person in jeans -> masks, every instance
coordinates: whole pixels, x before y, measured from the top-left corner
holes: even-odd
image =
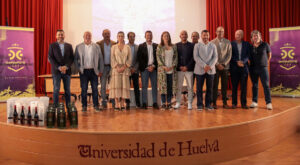
[[[269,61],[271,57],[271,51],[270,47],[267,43],[262,41],[261,34],[258,30],[255,30],[251,32],[251,42],[252,40],[251,52],[249,60],[250,60],[250,76],[252,83],[252,102],[250,106],[250,108],[256,108],[258,105],[258,79],[260,79],[264,89],[264,91],[266,106],[268,110],[272,110],[273,109],[271,101],[271,97],[269,83],[269,74],[268,69]]]
[[[61,79],[63,80],[64,89],[65,93],[65,101],[67,106],[70,102],[70,86],[71,70],[71,66],[74,60],[73,49],[71,44],[64,42],[65,34],[63,30],[57,30],[56,35],[56,37],[57,41],[53,43],[49,46],[48,58],[51,65],[51,68],[53,80],[53,94],[54,106],[58,106],[59,98],[59,93],[60,89]]]
[[[155,109],[159,109],[157,102],[157,63],[156,54],[157,44],[152,42],[152,33],[151,31],[147,31],[146,30],[145,35],[146,42],[143,43],[139,45],[137,55],[137,63],[140,73],[141,71],[142,87],[142,107],[143,109],[147,109],[147,94],[149,79],[150,77],[151,83],[152,92],[153,108]]]
[[[97,42],[101,49],[102,56],[104,63],[104,67],[103,74],[100,79],[101,83],[101,91],[102,105],[103,109],[107,109],[107,102],[108,98],[106,93],[107,83],[109,83],[111,68],[111,60],[110,62],[111,56],[111,47],[117,43],[109,38],[111,37],[111,33],[109,29],[104,29],[102,33],[103,39],[103,40]],[[112,105],[112,108],[116,107],[115,106],[115,101],[113,98],[111,101]]]
[[[209,31],[205,30],[204,29],[201,33],[202,43],[201,42],[199,43],[194,46],[194,59],[196,63],[195,66],[194,73],[196,74],[197,86],[197,110],[201,111],[202,109],[203,111],[203,86],[205,79],[206,81],[206,90],[205,103],[205,107],[207,110],[211,110],[215,109],[211,106],[212,98],[212,92],[214,76],[216,72],[215,68],[218,58],[217,50],[215,44],[209,42]]]
[[[100,48],[97,44],[92,42],[92,36],[91,32],[87,31],[86,33],[85,31],[83,38],[84,38],[84,42],[76,46],[75,55],[75,63],[77,68],[79,68],[80,80],[81,88],[82,106],[82,110],[83,112],[87,111],[87,96],[88,84],[90,81],[91,85],[94,110],[96,111],[100,111],[98,99],[98,76],[101,77],[103,72],[104,65],[103,64],[103,57]]]
[[[172,108],[171,103],[172,95],[177,93],[177,88],[177,69],[176,71],[178,60],[177,47],[171,43],[171,38],[169,32],[166,31],[162,33],[161,38],[161,42],[158,46],[156,56],[157,56],[158,68],[158,76],[159,90],[161,94],[162,105],[162,109],[170,109]]]

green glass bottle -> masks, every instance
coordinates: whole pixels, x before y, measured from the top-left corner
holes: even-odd
[[[47,122],[45,123],[47,123],[47,127],[50,128],[54,128],[55,126],[55,111],[53,106],[49,105],[48,110],[47,108],[47,112],[46,116],[47,114],[46,118]]]
[[[17,109],[16,105],[14,105],[14,109],[13,118],[13,123],[16,124],[18,123],[18,116]]]
[[[28,106],[27,120],[28,127],[29,126],[31,126],[32,122],[32,114],[31,113],[30,106]]]
[[[78,126],[78,114],[77,109],[75,105],[72,105],[72,107],[70,111],[70,126],[73,128],[77,128]]]
[[[24,107],[23,105],[21,110],[20,117],[20,121],[21,125],[24,125],[25,123],[25,118]]]
[[[67,128],[66,127],[66,114],[64,109],[61,105],[58,109],[57,116],[57,127],[61,129]]]

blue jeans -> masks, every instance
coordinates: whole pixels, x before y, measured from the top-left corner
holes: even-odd
[[[197,93],[197,107],[202,106],[203,108],[203,90],[204,80],[206,80],[206,89],[205,102],[205,106],[207,107],[211,105],[213,92],[213,85],[214,75],[210,75],[206,73],[207,74],[201,75],[196,75],[197,85],[196,83]]]
[[[99,106],[98,99],[98,76],[95,74],[94,69],[84,69],[84,73],[82,75],[80,72],[80,77],[81,91],[82,103],[82,107],[87,107],[87,94],[89,80],[91,82],[92,92],[93,103],[94,107],[95,107]]]
[[[153,102],[154,103],[152,104],[157,103],[157,71],[155,70],[152,72],[148,72],[150,71],[146,70],[142,72],[141,71],[142,88],[142,103],[147,105],[147,94],[149,79],[150,77],[151,82],[152,94]]]
[[[257,103],[258,101],[258,79],[260,78],[262,85],[264,89],[265,100],[266,104],[271,103],[271,97],[269,83],[269,78],[268,67],[259,67],[257,68],[250,68],[250,75],[252,83],[252,92],[253,96],[252,97],[252,101]]]
[[[57,106],[58,106],[59,100],[59,95],[61,79],[63,80],[64,89],[65,93],[65,95],[66,107],[70,102],[70,78],[71,76],[66,74],[62,74],[60,73],[58,74],[54,74],[52,75],[53,79],[53,93],[54,105]]]
[[[166,74],[167,82],[167,94],[161,94],[161,99],[163,104],[164,104],[166,103],[166,99],[167,97],[167,102],[169,104],[171,103],[172,95],[172,83],[173,85],[172,80],[173,74]]]
[[[105,66],[104,69],[103,73],[100,79],[101,81],[101,91],[102,105],[107,105],[107,97],[108,99],[106,92],[106,84],[109,83],[110,76],[110,72],[111,68],[110,66]],[[113,105],[114,103],[115,105],[114,99],[111,100]]]

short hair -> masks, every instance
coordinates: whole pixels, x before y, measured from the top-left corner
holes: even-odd
[[[254,42],[252,38],[254,34],[255,35],[258,35],[260,40],[261,41],[262,41],[262,37],[260,32],[257,30],[253,30],[251,33],[251,42],[253,43]]]
[[[145,32],[145,36],[147,33],[151,33],[152,35],[152,31],[148,30]]]
[[[125,35],[126,34],[122,31],[120,31],[116,34],[118,35],[121,34]]]
[[[56,33],[59,32],[63,32],[64,34],[64,30],[62,29],[57,29]]]
[[[201,36],[203,33],[209,33],[209,31],[205,29],[206,30],[202,30],[201,32]]]
[[[244,36],[244,31],[241,29],[237,29],[239,30],[236,30],[235,34],[237,32],[241,32],[241,35]]]
[[[195,32],[192,32],[192,36],[194,33],[199,37],[199,33],[197,31],[193,31]]]
[[[127,33],[127,37],[129,38],[129,35],[132,34],[135,36],[135,33],[130,31],[130,32]]]

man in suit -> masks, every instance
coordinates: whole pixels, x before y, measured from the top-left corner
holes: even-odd
[[[53,80],[53,94],[54,106],[58,106],[59,99],[59,95],[61,79],[63,80],[64,89],[65,93],[65,98],[66,104],[67,106],[70,102],[70,86],[71,70],[71,66],[73,62],[74,58],[72,45],[68,43],[64,42],[65,34],[63,30],[57,30],[56,35],[56,37],[57,41],[53,43],[49,46],[48,58],[51,64],[51,68]]]
[[[238,85],[240,82],[241,94],[241,98],[240,96],[241,103],[241,107],[244,109],[248,109],[246,97],[247,95],[247,86],[248,74],[249,70],[248,67],[248,63],[250,52],[250,45],[247,41],[243,41],[243,31],[238,29],[235,33],[235,41],[232,41],[232,57],[230,63],[230,69],[232,85],[232,108],[235,109],[237,105],[237,95]]]
[[[98,96],[98,77],[102,76],[104,66],[102,53],[98,44],[92,42],[92,36],[91,32],[87,31],[86,33],[85,31],[83,38],[84,38],[84,42],[76,46],[75,55],[75,64],[76,66],[79,70],[80,78],[82,102],[82,110],[83,112],[87,111],[87,96],[88,84],[90,81],[92,89],[92,94],[94,110],[97,112],[101,110],[99,107]]]
[[[137,63],[137,57],[138,45],[135,44],[135,33],[133,32],[129,32],[127,35],[129,41],[128,45],[130,46],[131,50],[131,57],[132,61],[131,66],[131,73],[130,80],[132,81],[134,88],[135,99],[136,107],[140,107],[141,106],[140,102],[139,79],[139,75]],[[126,109],[130,109],[130,100],[128,99],[125,101],[127,102]]]
[[[102,103],[103,109],[106,109],[107,107],[107,100],[108,98],[106,92],[106,85],[108,81],[109,83],[109,75],[111,68],[110,56],[111,54],[111,47],[117,43],[113,41],[110,39],[111,33],[110,35],[110,30],[106,29],[104,29],[102,33],[103,39],[103,40],[97,42],[98,45],[100,46],[103,57],[104,63],[104,68],[103,73],[101,77],[101,91]],[[115,101],[113,100],[111,100],[113,109],[115,106]]]
[[[152,92],[153,104],[153,108],[158,109],[159,109],[157,102],[157,69],[156,50],[158,45],[157,44],[152,42],[152,33],[151,31],[147,31],[146,30],[145,35],[146,42],[143,43],[139,45],[137,55],[137,63],[140,73],[141,71],[142,87],[142,107],[147,110],[147,94],[149,79],[150,77],[151,82]]]

